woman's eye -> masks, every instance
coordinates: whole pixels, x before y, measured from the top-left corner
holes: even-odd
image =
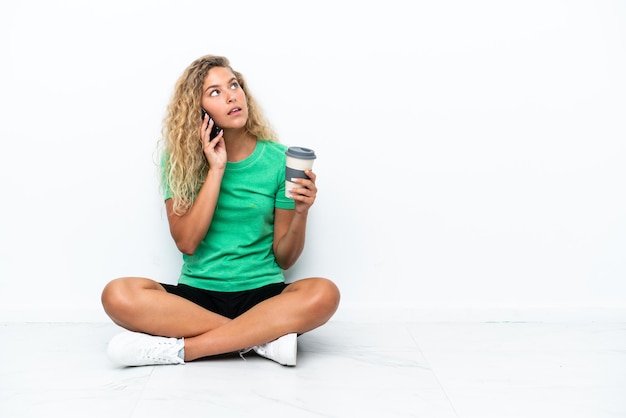
[[[237,82],[233,82],[231,85],[231,89],[235,90],[236,89],[240,86],[239,85]]]
[[[220,93],[216,90],[214,90],[210,92],[209,95],[211,96],[215,96],[219,94]]]

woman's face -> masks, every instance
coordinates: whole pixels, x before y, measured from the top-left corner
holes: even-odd
[[[209,70],[203,84],[203,91],[201,101],[202,106],[214,120],[217,125],[225,129],[234,129],[244,127],[248,117],[248,111],[246,97],[234,74],[229,69],[222,67],[214,67]]]

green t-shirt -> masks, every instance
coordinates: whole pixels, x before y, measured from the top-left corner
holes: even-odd
[[[216,209],[209,229],[193,255],[183,254],[183,264],[179,283],[208,290],[229,292],[253,289],[269,284],[284,282],[283,271],[276,262],[273,251],[274,209],[294,209],[294,200],[285,197],[285,170],[287,146],[276,142],[258,140],[254,151],[247,159],[237,162],[228,162],[222,181]],[[164,184],[165,200],[171,197],[168,185]]]

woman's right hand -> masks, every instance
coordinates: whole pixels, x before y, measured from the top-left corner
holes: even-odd
[[[212,140],[210,140],[210,133],[213,127],[214,123],[213,119],[206,114],[201,124],[200,131],[200,138],[203,152],[209,164],[209,168],[218,168],[222,169],[226,167],[227,157],[223,135],[223,130],[221,130],[217,136]]]

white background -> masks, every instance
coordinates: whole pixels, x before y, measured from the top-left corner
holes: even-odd
[[[316,151],[319,197],[311,213],[307,246],[299,264],[288,272],[288,280],[319,275],[336,280],[344,296],[338,316],[366,307],[381,315],[396,310],[413,310],[416,317],[463,319],[485,309],[493,319],[516,319],[531,311],[603,312],[621,316],[626,308],[626,30],[626,3],[619,1],[318,1],[314,2],[244,1],[6,1],[0,5],[0,138],[2,142],[0,228],[0,320],[108,321],[100,305],[100,292],[109,279],[136,274],[175,283],[181,260],[170,237],[159,190],[154,151],[166,105],[178,76],[195,58],[209,53],[226,55],[245,78],[285,144],[311,147]]]

